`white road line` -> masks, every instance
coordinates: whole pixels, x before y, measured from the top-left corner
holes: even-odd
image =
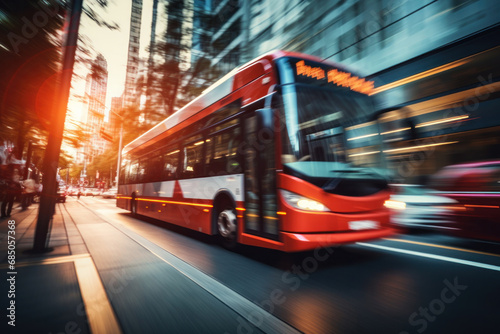
[[[233,310],[249,322],[265,333],[276,333],[280,334],[284,333],[297,334],[301,332],[258,306],[231,289],[204,273],[152,242],[136,233],[129,230],[125,227],[108,220],[109,223],[150,251],[153,254],[171,266]]]
[[[423,257],[449,262],[465,265],[496,271],[500,271],[500,267],[498,266],[491,265],[478,262],[471,261],[459,259],[443,256],[413,251],[383,246],[365,243],[358,242],[357,245],[381,249],[389,251],[407,254],[417,256]]]

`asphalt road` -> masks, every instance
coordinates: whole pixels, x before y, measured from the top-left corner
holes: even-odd
[[[288,254],[245,246],[237,252],[231,252],[220,247],[212,237],[147,218],[135,219],[126,211],[115,207],[115,201],[96,197],[83,197],[79,199],[104,220],[131,231],[171,254],[193,270],[193,277],[198,271],[206,275],[191,280],[203,287],[206,281],[214,280],[230,290],[215,288],[211,292],[224,303],[227,299],[225,291],[235,292],[239,301],[251,302],[267,312],[245,315],[255,325],[277,319],[304,333],[492,333],[500,330],[500,245],[473,241],[429,233],[393,236],[393,238],[298,254]],[[252,333],[258,330],[237,319],[233,333]],[[133,307],[147,307],[147,298],[142,304]],[[236,310],[235,317],[244,316]],[[68,198],[68,205],[76,199]]]

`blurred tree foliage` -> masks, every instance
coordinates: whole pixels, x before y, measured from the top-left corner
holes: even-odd
[[[61,28],[63,24],[65,8],[58,1],[10,1],[0,2],[0,48],[1,77],[0,84],[0,140],[13,142],[16,148],[21,151],[17,156],[21,158],[20,154],[25,147],[26,141],[30,139],[38,143],[44,141],[50,126],[50,115],[53,92],[60,54],[60,41]]]
[[[20,160],[27,149],[27,142],[31,141],[40,147],[46,144],[48,133],[51,128],[51,116],[53,108],[54,93],[57,85],[58,72],[60,68],[61,46],[65,16],[67,9],[67,1],[59,0],[2,0],[0,5],[0,144],[7,142],[15,145],[16,155]],[[116,25],[104,22],[96,12],[94,8],[104,8],[108,5],[108,0],[85,1],[84,13],[96,23],[115,30]],[[71,145],[77,147],[85,137],[84,131],[79,127],[64,133],[64,140]],[[62,154],[60,164],[70,158]]]
[[[61,54],[61,43],[67,0],[5,0],[0,3],[0,143],[11,142],[19,151],[16,157],[21,158],[26,153],[27,143],[31,141],[41,148],[46,144],[48,134],[51,128],[51,116]],[[153,63],[149,75],[138,81],[138,91],[146,92],[146,104],[142,106],[130,106],[119,112],[125,120],[123,146],[189,102],[221,76],[219,72],[212,68],[210,60],[202,56],[193,64],[185,57],[191,46],[188,37],[193,30],[189,27],[192,22],[192,16],[186,14],[190,9],[185,9],[183,0],[172,0],[165,3],[169,18],[169,23],[165,33],[165,42],[151,45],[150,52],[154,53],[161,61]],[[94,157],[92,166],[88,166],[88,171],[98,170],[102,176],[110,171],[115,172],[118,147],[118,135],[110,150],[99,157]],[[100,26],[112,29],[118,29],[116,24],[107,22],[98,15],[99,11],[108,5],[108,0],[86,0],[84,4],[84,14]],[[74,124],[65,131],[64,141],[71,146],[77,148],[88,142],[89,134],[82,125]],[[89,64],[92,58],[91,41],[84,36],[80,36],[76,62]],[[43,149],[39,149],[33,152],[36,165],[42,162]],[[91,67],[91,75],[98,75],[99,68]],[[60,166],[70,163],[61,159]],[[210,20],[209,16],[201,16],[203,20]],[[82,167],[73,164],[74,171]]]

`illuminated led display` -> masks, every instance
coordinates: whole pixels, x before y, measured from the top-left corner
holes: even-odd
[[[306,76],[320,80],[325,78],[325,72],[322,68],[316,67],[307,66],[304,61],[300,61],[296,63],[297,73],[297,75],[302,75]]]
[[[327,71],[320,67],[315,67],[306,65],[304,60],[296,62],[296,72],[298,76],[304,76],[319,80],[327,79],[327,82],[338,86],[345,87],[357,92],[369,95],[373,93],[374,87],[374,82],[365,80],[364,78],[360,78],[356,76],[352,76],[351,73],[341,71],[337,69],[331,69]]]

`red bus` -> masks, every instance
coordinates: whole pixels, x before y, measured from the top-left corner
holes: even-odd
[[[117,206],[138,214],[154,218],[212,235],[218,235],[224,245],[231,247],[239,243],[291,252],[309,250],[314,248],[378,238],[392,234],[389,210],[383,205],[390,198],[378,128],[371,95],[373,83],[353,74],[342,66],[307,55],[281,51],[276,51],[260,57],[234,70],[206,90],[202,95],[124,147],[117,199]]]

